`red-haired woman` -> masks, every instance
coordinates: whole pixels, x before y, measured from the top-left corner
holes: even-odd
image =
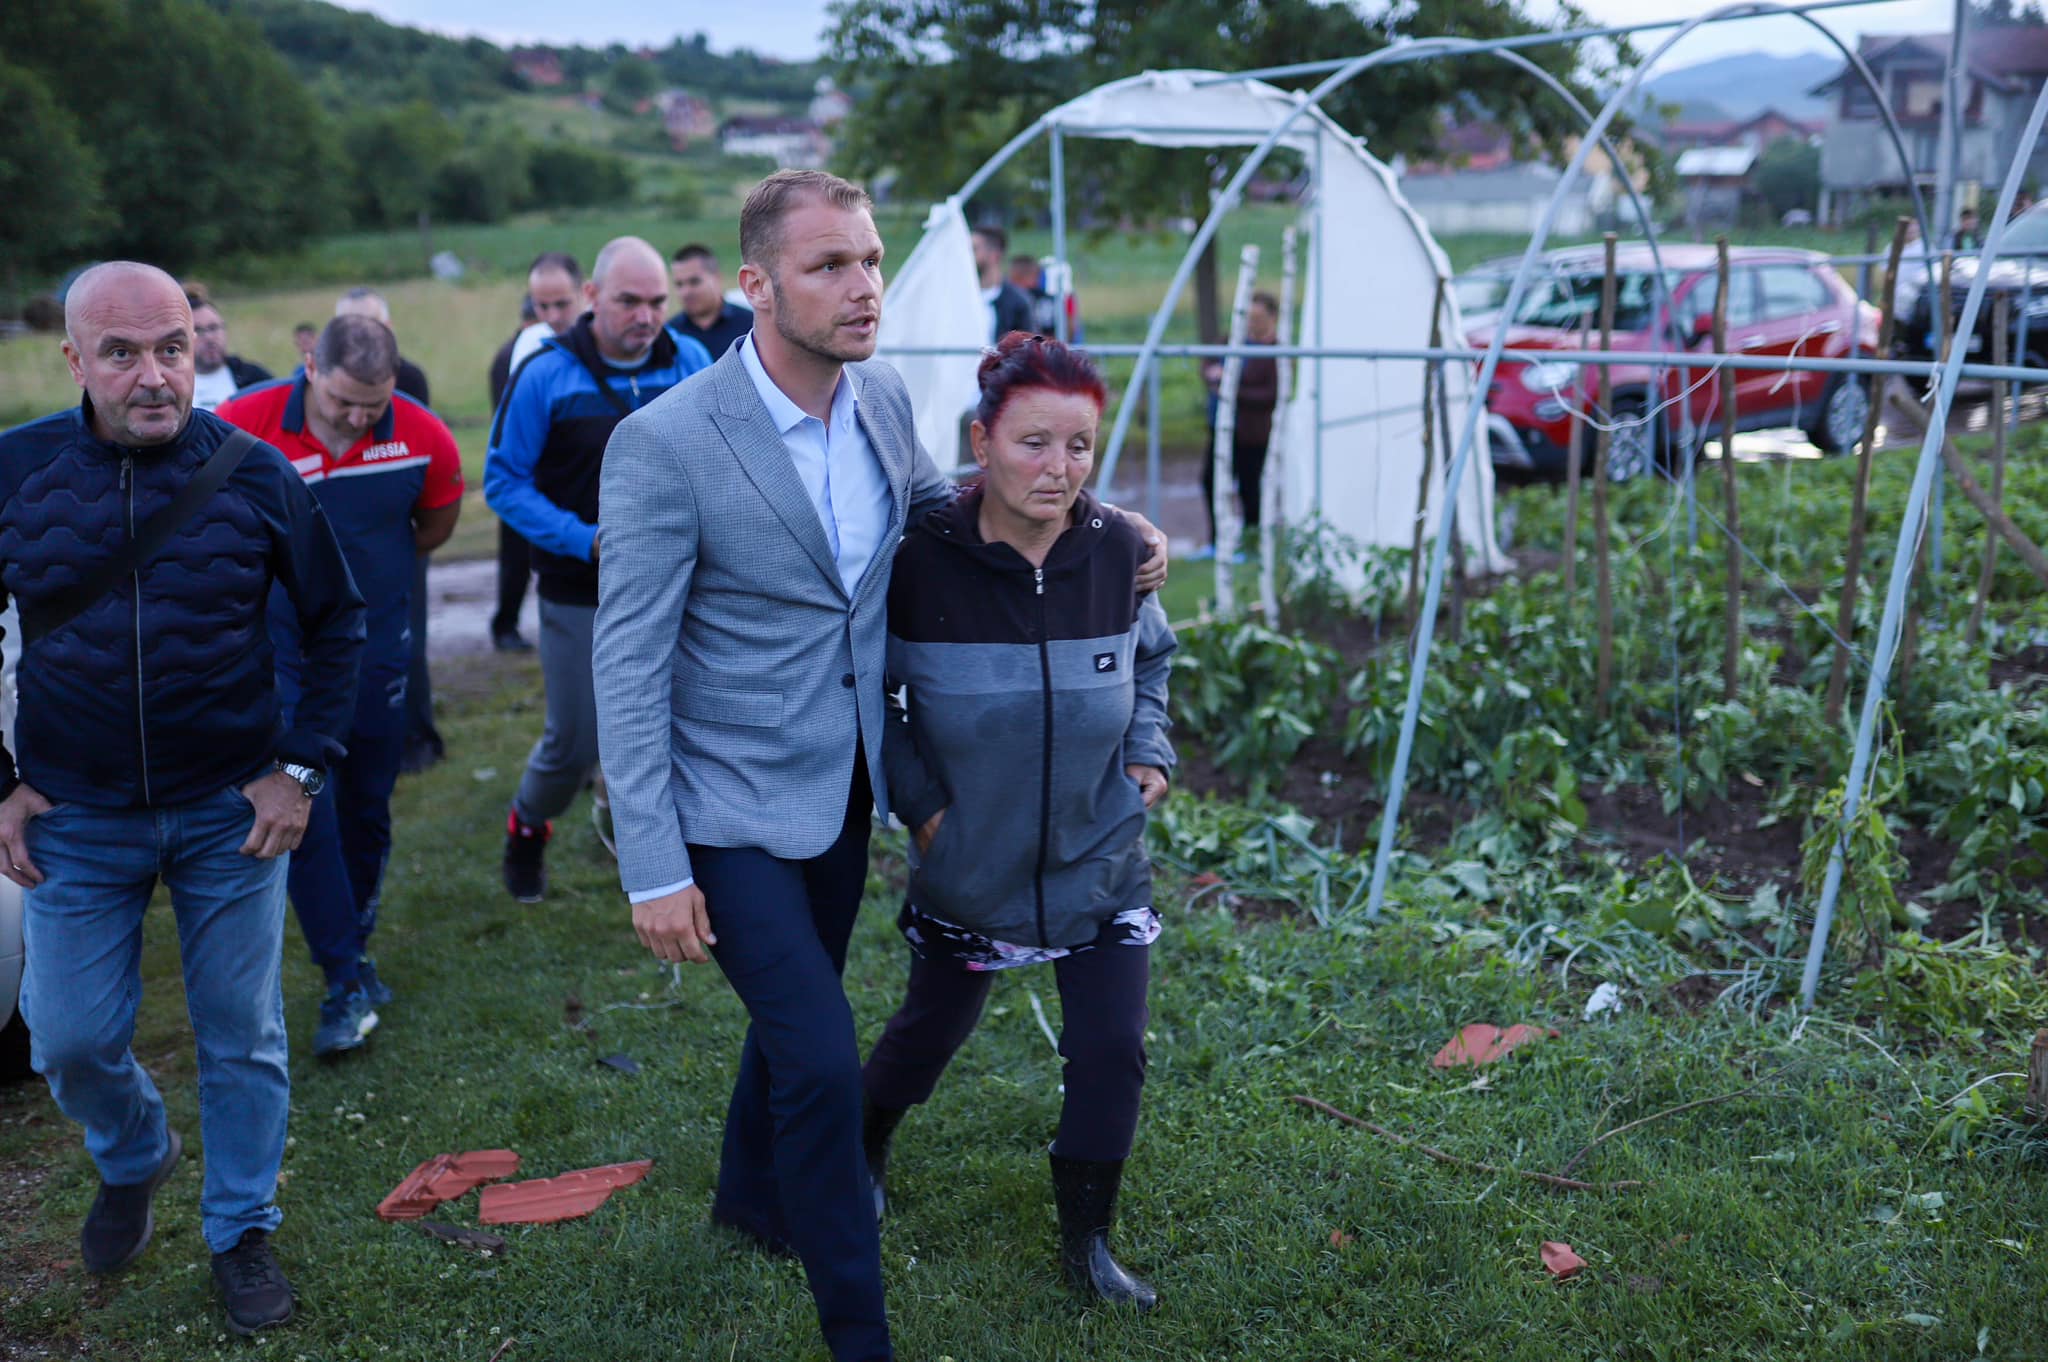
[[[1013,332],[980,365],[981,396],[970,435],[982,482],[914,528],[900,546],[889,597],[888,688],[895,696],[883,753],[892,807],[913,833],[912,873],[899,924],[913,951],[907,996],[866,1062],[864,1141],[881,1215],[889,1140],[906,1109],[927,1100],[950,1058],[976,1026],[995,971],[1051,961],[1063,1003],[1064,1102],[1057,1136],[1049,1152],[1066,1278],[1085,1294],[1150,1310],[1156,1293],[1114,1261],[1108,1241],[1123,1167],[1132,1146],[1144,1076],[1149,946],[1159,933],[1143,840],[1147,809],[1164,796],[1175,757],[1166,736],[1167,681],[1175,639],[1157,599],[1138,595],[1134,578],[1148,550],[1133,526],[1085,492],[1106,388],[1084,355],[1057,341]]]

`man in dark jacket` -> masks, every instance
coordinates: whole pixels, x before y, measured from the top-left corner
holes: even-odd
[[[716,256],[706,244],[692,242],[679,249],[670,260],[670,276],[677,296],[678,311],[667,325],[679,335],[700,342],[715,361],[752,329],[755,317],[751,309],[725,300],[722,274]]]
[[[201,1219],[231,1327],[245,1335],[289,1318],[293,1296],[267,1240],[282,1218],[273,1203],[287,1127],[289,1086],[280,979],[287,853],[297,846],[353,708],[365,613],[332,530],[296,470],[260,440],[147,561],[137,562],[94,599],[76,591],[151,528],[236,431],[214,415],[193,411],[193,316],[175,280],[151,266],[116,261],[87,271],[67,295],[65,355],[85,397],[80,406],[0,435],[0,590],[18,601],[23,625],[17,754],[0,756],[0,873],[26,889],[24,1012],[33,1033],[33,1059],[62,1111],[82,1126],[102,1183],[80,1236],[84,1267],[105,1274],[134,1261],[152,1237],[152,1197],[182,1155],[156,1087],[130,1050],[140,989],[141,922],[159,877],[170,890],[197,1053],[205,1159]],[[310,681],[288,728],[283,721],[265,616],[273,583],[282,584],[302,634]]]
[[[531,753],[508,816],[503,872],[507,892],[520,902],[539,902],[545,891],[545,847],[553,819],[566,810],[597,767],[598,743],[591,659],[600,549],[598,493],[605,448],[617,423],[712,361],[702,345],[663,326],[668,279],[660,253],[640,238],[624,237],[604,246],[583,289],[590,309],[565,336],[543,342],[542,350],[518,366],[495,418],[485,469],[485,494],[489,507],[531,544],[540,600],[540,653],[546,698],[545,732]]]
[[[195,380],[193,406],[199,410],[212,411],[239,390],[270,380],[273,374],[261,366],[228,352],[227,327],[217,306],[203,296],[194,293],[187,295],[193,316]]]
[[[990,343],[994,344],[1011,331],[1035,331],[1033,307],[1029,295],[1004,276],[1007,248],[1007,235],[1000,227],[987,225],[973,229],[972,246],[984,303],[989,311],[991,328]]]

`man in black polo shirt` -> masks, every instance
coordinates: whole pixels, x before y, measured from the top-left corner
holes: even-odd
[[[681,309],[666,325],[679,335],[700,342],[715,361],[752,328],[754,315],[750,309],[724,300],[721,272],[714,252],[702,243],[690,243],[675,252],[670,265],[671,280]]]

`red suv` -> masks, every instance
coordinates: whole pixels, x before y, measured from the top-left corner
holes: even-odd
[[[1688,429],[1695,444],[1719,432],[1721,387],[1712,365],[1712,316],[1717,285],[1715,247],[1702,244],[1662,246],[1663,288],[1647,244],[1627,244],[1618,251],[1613,350],[1700,354],[1694,366],[1662,368],[1617,362],[1612,369],[1615,397],[1610,407],[1619,424],[1610,444],[1609,474],[1617,482],[1649,472],[1657,459],[1671,465]],[[1878,309],[1861,302],[1824,257],[1814,252],[1774,248],[1732,249],[1727,345],[1735,354],[1835,358],[1874,355],[1878,337]],[[1572,411],[1598,386],[1598,368],[1562,358],[1554,362],[1502,361],[1487,399],[1493,463],[1500,469],[1554,475],[1565,472]],[[1825,453],[1846,452],[1860,440],[1869,404],[1869,383],[1844,374],[1736,368],[1738,431],[1797,426]],[[1601,247],[1550,252],[1512,319],[1476,328],[1467,343],[1483,349],[1505,323],[1509,350],[1598,348],[1603,262]],[[1590,467],[1595,446],[1589,430],[1582,467]]]

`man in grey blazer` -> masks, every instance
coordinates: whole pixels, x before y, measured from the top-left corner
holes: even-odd
[[[895,549],[907,524],[953,494],[916,437],[908,394],[893,368],[871,363],[882,301],[881,244],[864,191],[822,171],[781,171],[756,186],[741,212],[741,284],[756,314],[755,329],[714,364],[619,423],[602,471],[600,589],[593,650],[601,754],[610,789],[623,882],[639,939],[663,961],[717,961],[752,1018],[728,1117],[712,1219],[802,1260],[834,1359],[864,1362],[892,1357],[882,1294],[877,1223],[860,1140],[861,1083],[854,1022],[839,979],[865,880],[872,809],[887,807],[882,778],[884,607]],[[1163,541],[1155,539],[1151,586],[1164,578]]]

